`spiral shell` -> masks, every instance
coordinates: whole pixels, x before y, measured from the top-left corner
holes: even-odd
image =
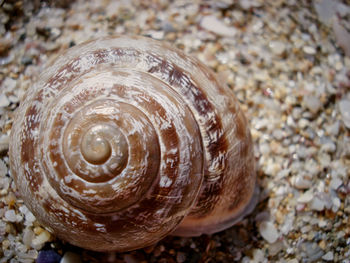
[[[252,207],[255,183],[253,148],[247,123],[237,101],[230,90],[218,81],[212,72],[200,62],[165,44],[147,38],[118,36],[91,41],[69,49],[44,71],[38,83],[29,90],[17,113],[11,133],[10,158],[12,175],[26,204],[39,220],[61,238],[81,247],[101,251],[126,251],[151,245],[170,233],[181,235],[199,235],[203,233],[214,233],[230,226]]]

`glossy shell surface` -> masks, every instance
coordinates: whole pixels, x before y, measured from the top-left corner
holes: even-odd
[[[71,48],[57,58],[42,74],[39,82],[30,88],[16,115],[11,134],[10,157],[12,175],[26,204],[39,220],[61,238],[81,247],[101,251],[127,251],[151,245],[171,233],[187,236],[213,233],[227,228],[251,209],[254,198],[255,180],[253,147],[247,122],[231,90],[218,81],[214,73],[200,62],[165,44],[148,38],[117,36],[88,42]]]

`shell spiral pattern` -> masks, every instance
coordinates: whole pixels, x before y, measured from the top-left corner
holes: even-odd
[[[40,81],[29,90],[17,113],[11,133],[12,141],[10,148],[11,171],[26,204],[39,220],[61,238],[81,247],[101,251],[127,251],[151,245],[171,233],[186,236],[214,233],[230,226],[250,210],[254,201],[255,178],[253,148],[247,123],[232,92],[218,81],[212,72],[200,62],[185,55],[180,51],[154,40],[140,37],[116,36],[88,42],[69,49],[42,73]]]

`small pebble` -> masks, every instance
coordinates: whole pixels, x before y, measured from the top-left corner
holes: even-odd
[[[307,177],[304,176],[300,174],[296,175],[298,176],[293,177],[292,182],[294,187],[298,189],[309,189],[312,185],[312,184],[311,180]]]
[[[303,50],[306,54],[313,55],[317,54],[316,53],[316,51],[313,47],[309,46],[305,46],[304,45]]]
[[[316,113],[321,109],[322,105],[320,99],[314,96],[308,95],[310,96],[305,96],[303,100],[306,106],[310,111],[311,112],[315,114]]]
[[[59,262],[62,263],[80,263],[82,262],[81,257],[77,254],[69,251],[67,252],[66,252],[62,258],[63,259]]]
[[[297,200],[298,202],[303,203],[308,203],[313,199],[313,195],[312,191],[308,191],[304,193],[300,196],[299,197]]]
[[[176,256],[176,259],[177,263],[181,263],[186,262],[186,253],[182,252],[178,252]]]
[[[36,260],[36,263],[60,263],[61,257],[58,253],[53,250],[44,250],[40,251]]]
[[[334,255],[332,251],[327,252],[324,256],[323,254],[322,258],[323,260],[328,261],[333,261],[334,259]]]
[[[350,129],[350,100],[344,99],[339,102],[339,107],[341,115],[343,121],[345,126]]]
[[[319,197],[314,197],[311,202],[310,205],[310,209],[317,211],[323,211],[325,209],[325,205],[324,201],[318,198]]]
[[[322,250],[316,243],[307,242],[303,244],[302,243],[302,248],[306,254],[308,258],[310,261],[314,261],[322,257],[324,253]]]
[[[5,219],[6,219],[10,222],[16,222],[17,220],[17,216],[14,210],[12,209],[5,212]]]
[[[272,244],[270,244],[269,249],[269,254],[270,256],[274,256],[278,254],[278,253],[284,249],[284,247],[283,242],[278,242],[278,241]]]
[[[48,231],[44,230],[39,234],[39,235],[34,238],[32,242],[32,246],[36,248],[39,247],[37,248],[41,247],[47,242],[51,239],[51,235]]]
[[[277,55],[281,55],[285,52],[286,48],[286,46],[285,42],[276,41],[272,41],[269,43],[269,47],[273,53]]]
[[[254,262],[264,262],[265,258],[264,253],[261,249],[254,249],[253,252],[253,258]]]
[[[264,239],[270,243],[275,243],[278,238],[278,233],[273,223],[268,221],[263,221],[259,226],[259,232]]]
[[[0,177],[4,177],[7,173],[8,170],[6,165],[3,160],[0,159]]]
[[[343,184],[343,181],[338,177],[334,177],[330,182],[330,188],[336,190]]]
[[[332,153],[336,151],[336,144],[334,142],[330,141],[325,143],[321,146],[321,150],[329,153]]]
[[[0,94],[0,107],[6,107],[10,105],[10,101],[9,100],[5,94]]]
[[[28,247],[30,247],[32,243],[32,241],[35,236],[34,232],[29,228],[27,228],[24,230],[23,239],[23,243]]]
[[[236,32],[235,28],[231,27],[228,26],[216,17],[217,16],[211,15],[207,15],[209,16],[204,16],[201,21],[200,24],[201,27],[209,31],[221,36],[233,37],[236,33]]]

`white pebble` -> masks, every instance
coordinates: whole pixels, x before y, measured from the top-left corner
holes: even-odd
[[[236,33],[236,29],[228,26],[218,19],[217,17],[213,15],[208,15],[210,16],[204,16],[200,22],[200,26],[205,29],[218,35],[230,37],[233,37]]]
[[[272,133],[273,137],[277,140],[282,140],[284,138],[284,134],[282,130],[278,129],[276,131],[275,129]]]
[[[333,202],[332,210],[334,213],[338,211],[341,205],[341,202],[339,198],[337,197],[332,197],[332,204]]]
[[[314,96],[308,95],[310,96],[305,96],[303,100],[305,104],[306,107],[313,113],[317,113],[320,109],[322,107],[322,103],[321,103],[320,99]]]
[[[292,178],[292,183],[295,188],[300,189],[309,189],[312,185],[312,183],[310,179],[300,174]]]
[[[278,233],[273,223],[268,221],[263,221],[259,226],[259,232],[261,235],[267,242],[272,243],[276,242],[276,241],[278,238]]]
[[[13,95],[9,95],[8,98],[10,102],[14,103],[18,103],[20,101],[18,97]]]
[[[241,0],[239,1],[241,8],[242,8],[246,10],[247,10],[253,7],[257,7],[261,6],[261,2],[260,4],[259,1],[251,0]]]
[[[286,47],[285,43],[284,43],[280,41],[272,41],[269,43],[269,47],[274,54],[277,55],[282,55],[286,49]]]
[[[301,118],[300,120],[299,118],[298,125],[301,129],[304,129],[309,126],[310,122],[306,119],[305,118]]]
[[[312,191],[308,191],[304,193],[300,196],[299,197],[297,200],[299,203],[308,203],[312,200],[313,196],[313,195]]]
[[[51,234],[47,231],[45,230],[33,239],[32,244],[33,248],[40,249],[44,244],[45,243],[49,241],[51,237]]]
[[[12,209],[5,212],[5,217],[8,221],[12,222],[16,222],[17,221],[17,217],[15,211]]]
[[[345,99],[344,99],[339,102],[339,108],[342,118],[343,121],[345,126],[350,129],[350,101]]]
[[[310,209],[317,211],[323,211],[325,207],[325,202],[317,197],[314,197],[311,202],[310,205]]]
[[[265,258],[264,256],[264,252],[262,250],[258,249],[254,249],[253,254],[254,263],[255,262],[264,262]]]
[[[150,34],[150,36],[154,39],[162,40],[164,37],[164,31],[151,31]]]
[[[334,252],[330,251],[328,252],[324,255],[322,257],[323,260],[328,261],[333,261],[334,257],[333,253]]]
[[[0,160],[0,177],[4,177],[6,174],[8,170],[6,164],[2,161],[4,160]]]
[[[68,252],[70,251],[66,252],[60,262],[61,263],[80,263],[82,262],[80,257],[79,255],[72,252]]]
[[[9,106],[10,102],[9,100],[5,94],[0,94],[0,107],[5,107]]]
[[[336,151],[336,144],[334,142],[330,141],[325,143],[321,146],[321,150],[329,153],[332,153]]]
[[[330,125],[325,127],[328,133],[330,133],[332,135],[337,136],[339,133],[340,125],[340,121],[336,121],[336,122]]]
[[[23,239],[23,243],[28,247],[30,247],[32,243],[32,241],[35,235],[33,231],[29,228],[27,228],[24,230]]]
[[[328,0],[321,0],[319,1],[313,1],[314,6],[319,20],[323,23],[327,25],[329,25],[335,13],[335,9],[336,1]]]
[[[343,182],[342,181],[339,177],[334,177],[330,182],[330,188],[336,190],[341,186]]]
[[[305,46],[304,45],[303,50],[306,54],[312,55],[315,55],[316,53],[316,49],[310,46]]]
[[[9,77],[8,77],[4,80],[3,85],[4,88],[5,86],[5,91],[7,91],[7,92],[15,90],[17,83],[17,81],[16,80]]]

